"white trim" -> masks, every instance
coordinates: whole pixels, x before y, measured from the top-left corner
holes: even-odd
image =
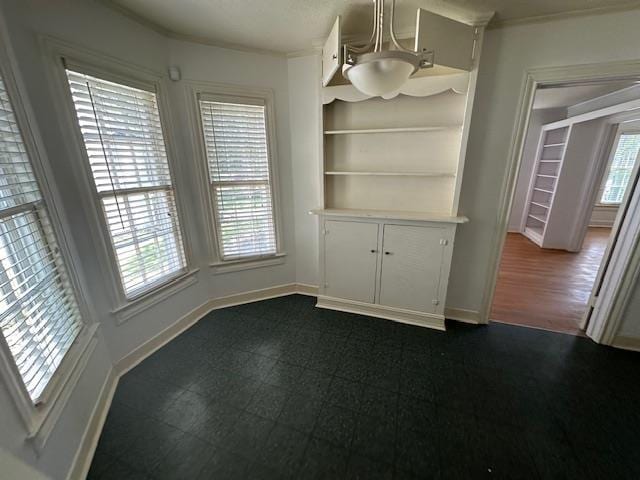
[[[76,67],[93,75],[120,83],[154,90],[156,95],[167,156],[178,215],[185,259],[185,270],[189,269],[193,262],[192,244],[189,209],[185,202],[181,184],[182,174],[178,158],[167,86],[162,74],[146,68],[48,36],[39,36],[44,58],[44,62],[49,74],[51,95],[58,113],[62,131],[67,132],[71,141],[65,142],[69,147],[70,168],[72,169],[83,200],[88,205],[84,210],[87,217],[90,232],[105,281],[109,286],[110,302],[116,310],[127,307],[134,302],[125,295],[110,234],[94,182],[83,138],[77,123],[76,114],[62,59],[67,59]],[[145,292],[142,296],[153,295],[162,286],[184,275],[184,271]]]
[[[417,312],[403,309],[376,304],[367,303],[319,295],[316,307],[333,310],[349,312],[390,320],[402,323],[425,327],[443,331],[445,330],[445,319],[443,315]]]
[[[72,356],[73,360],[73,365],[67,368],[66,376],[60,380],[60,385],[57,390],[56,394],[52,396],[47,405],[36,409],[36,411],[40,410],[37,418],[32,425],[32,429],[26,438],[31,441],[37,451],[41,452],[44,448],[48,439],[74,390],[98,342],[96,335],[97,325],[89,330],[89,334],[78,342],[76,354]]]
[[[640,352],[640,338],[627,336],[615,336],[612,342],[611,341],[611,346],[618,348],[627,350]]]
[[[195,170],[199,187],[199,203],[204,214],[205,234],[207,241],[208,253],[211,263],[212,273],[224,273],[284,263],[284,244],[280,190],[279,165],[281,161],[278,152],[275,118],[275,94],[271,88],[250,87],[214,82],[185,80],[184,94],[189,119],[194,161],[192,165]],[[246,100],[250,101],[258,99],[264,102],[269,158],[270,182],[276,241],[276,257],[281,257],[283,262],[276,262],[272,255],[260,260],[253,258],[223,261],[218,243],[214,215],[214,208],[211,196],[206,149],[204,144],[199,102],[200,96],[232,98],[236,101]]]
[[[167,38],[181,41],[194,43],[243,52],[278,57],[286,57],[287,53],[274,50],[258,48],[226,41],[209,39],[201,36],[178,33],[140,15],[127,7],[112,0],[97,0],[98,2],[124,16],[162,35]]]
[[[81,315],[82,327],[75,341],[49,382],[48,390],[49,394],[42,404],[35,407],[25,388],[12,356],[5,348],[0,348],[0,374],[4,379],[26,428],[26,433],[36,451],[40,451],[44,446],[68,400],[97,343],[95,336],[98,328],[97,317],[92,305],[87,300],[86,281],[77,263],[79,256],[72,239],[67,233],[69,224],[64,212],[60,208],[62,204],[52,172],[29,99],[23,94],[26,90],[15,59],[4,19],[0,14],[0,62],[4,82],[33,171],[45,204],[48,215],[68,278]],[[7,343],[2,339],[0,346],[5,347]]]
[[[286,260],[286,251],[272,255],[259,257],[246,258],[210,263],[211,273],[216,275],[258,268],[284,264]]]
[[[292,294],[315,295],[317,287],[310,285],[293,283],[231,295],[210,300],[187,313],[171,325],[118,361],[106,377],[81,440],[66,480],[85,479],[88,472],[120,377],[196,323],[213,310]]]
[[[299,283],[291,283],[212,299],[192,310],[171,325],[118,361],[106,378],[74,459],[73,464],[67,479],[72,480],[85,478],[90,466],[119,378],[196,323],[213,310],[243,304],[294,294],[317,296],[318,286]],[[418,319],[411,317],[398,321],[425,326],[425,318],[421,315]],[[441,321],[444,330],[444,320],[437,316],[430,316],[426,322],[439,325]],[[477,312],[456,308],[447,310],[462,312],[469,316],[477,315]],[[347,310],[342,305],[338,310]],[[323,308],[332,308],[328,306]]]
[[[111,311],[111,313],[115,316],[117,324],[120,325],[129,319],[149,308],[192,285],[198,282],[196,275],[200,269],[193,269],[169,280],[151,291]]]
[[[612,5],[573,10],[549,14],[545,14],[511,19],[499,20],[494,21],[489,24],[489,29],[495,29],[539,23],[544,23],[575,18],[585,16],[600,15],[610,13],[629,11],[640,8],[636,2],[631,2],[623,5]]]
[[[447,320],[452,320],[464,323],[471,324],[480,324],[479,317],[480,315],[478,311],[474,310],[460,308],[450,307],[445,306],[445,310],[444,315]]]
[[[171,325],[115,363],[115,370],[121,375],[133,368],[143,360],[190,327],[213,310],[298,293],[298,286],[294,283],[256,290],[230,295],[209,300],[192,310]]]
[[[104,381],[88,422],[73,460],[71,468],[67,476],[67,480],[85,479],[87,477],[100,436],[120,378],[112,367],[108,373]]]
[[[298,294],[317,297],[319,291],[319,287],[315,285],[298,283],[296,285],[296,293]]]
[[[497,210],[497,221],[489,259],[489,270],[487,274],[479,318],[480,323],[488,323],[490,311],[496,286],[499,266],[508,227],[508,222],[523,150],[531,109],[536,88],[540,85],[551,85],[581,81],[632,78],[640,77],[640,61],[623,61],[606,63],[530,69],[524,75],[518,110],[515,119],[506,172],[502,184],[499,204]],[[616,298],[615,307],[621,311],[626,303],[627,298]],[[597,342],[601,342],[602,338],[597,335],[591,337]],[[609,317],[607,323],[612,325],[618,322]],[[626,273],[621,284],[631,280]],[[637,264],[640,266],[640,257]],[[601,113],[606,110],[602,108]]]

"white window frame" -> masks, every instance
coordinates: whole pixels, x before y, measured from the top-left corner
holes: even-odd
[[[186,87],[186,102],[189,110],[190,126],[196,162],[194,166],[199,178],[201,203],[205,214],[206,236],[208,245],[211,273],[220,274],[282,264],[286,261],[286,253],[283,249],[278,168],[278,155],[275,122],[274,93],[271,89],[252,87],[246,87],[208,82],[200,82],[188,81]],[[215,101],[228,101],[233,103],[264,104],[268,155],[269,153],[269,171],[276,244],[276,252],[273,254],[226,260],[222,258],[218,237],[214,211],[214,202],[209,179],[209,169],[199,102],[201,99]]]
[[[43,37],[41,41],[45,50],[49,70],[53,81],[51,87],[63,130],[69,133],[70,155],[74,162],[74,170],[81,193],[88,206],[85,210],[89,216],[89,225],[94,243],[98,248],[98,258],[106,281],[110,287],[112,311],[117,323],[121,324],[145,310],[196,283],[198,269],[194,268],[190,223],[188,208],[185,204],[180,183],[180,164],[177,160],[176,146],[165,78],[160,73],[106,56],[50,37]],[[111,242],[110,233],[94,181],[83,138],[77,120],[76,113],[67,78],[66,68],[134,88],[155,91],[176,204],[185,258],[185,271],[158,284],[136,297],[127,298],[120,277],[116,256]]]
[[[622,204],[619,203],[602,202],[602,199],[611,168],[619,143],[620,139],[623,134],[636,134],[640,135],[640,121],[628,121],[630,122],[620,123],[615,133],[615,137],[609,154],[605,171],[601,181],[597,196],[597,201],[596,206],[601,207],[606,207],[616,209]]]
[[[27,440],[39,452],[44,446],[88,362],[97,344],[96,334],[98,327],[95,312],[87,301],[88,295],[84,287],[87,283],[74,259],[80,258],[71,239],[65,232],[69,231],[69,223],[64,214],[57,206],[62,204],[56,188],[49,179],[54,178],[42,142],[33,111],[25,94],[26,90],[17,68],[4,20],[0,17],[0,68],[29,159],[45,205],[67,273],[79,309],[82,326],[77,338],[48,384],[46,397],[36,406],[25,387],[12,355],[3,339],[0,343],[0,375],[4,380],[25,427]]]

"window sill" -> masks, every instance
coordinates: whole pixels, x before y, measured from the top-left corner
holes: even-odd
[[[200,269],[194,269],[184,273],[149,292],[141,296],[129,301],[125,304],[115,309],[110,312],[116,317],[116,323],[120,325],[136,315],[164,300],[177,293],[198,282],[196,275]]]
[[[283,264],[286,259],[287,253],[284,252],[266,257],[253,258],[217,262],[210,264],[211,271],[214,275],[230,273],[239,271],[265,267]]]
[[[621,205],[620,203],[597,203],[596,202],[595,207],[604,208],[614,209],[618,209]]]
[[[79,340],[70,364],[65,372],[59,372],[65,376],[61,379],[61,385],[56,389],[56,393],[45,403],[34,410],[27,438],[30,440],[36,452],[41,452],[44,448],[47,441],[77,384],[88,363],[97,343],[96,333],[98,328],[98,323],[88,327],[85,332]]]

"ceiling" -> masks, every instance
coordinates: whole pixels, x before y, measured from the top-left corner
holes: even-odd
[[[572,106],[585,101],[602,96],[636,84],[636,82],[624,81],[613,81],[602,84],[573,86],[540,89],[536,91],[533,108],[540,109],[567,107]]]
[[[290,53],[309,49],[327,35],[336,16],[343,15],[343,33],[357,35],[370,31],[372,0],[130,0],[103,0],[103,2],[170,36],[224,46],[281,53]],[[417,7],[428,8],[434,12],[469,19],[495,10],[494,24],[538,20],[542,17],[551,17],[564,14],[625,8],[640,7],[640,1],[620,0],[397,0],[396,15],[397,31],[408,31],[414,27]]]

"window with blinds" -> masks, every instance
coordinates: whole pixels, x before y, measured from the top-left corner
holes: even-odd
[[[39,403],[58,368],[83,326],[76,300],[72,291],[47,213],[3,79],[0,77],[0,314],[0,324],[3,342],[13,358],[26,390],[34,403]]]
[[[269,145],[267,135],[265,103],[259,99],[255,104],[200,100],[200,109],[217,237],[221,261],[273,255],[277,252],[277,244],[273,208]]]
[[[124,291],[127,298],[133,298],[183,273],[187,269],[170,170],[168,162],[156,94],[152,92],[118,84],[67,69],[67,74],[78,121],[83,138],[93,177],[111,239]]]
[[[601,201],[604,204],[620,204],[623,200],[627,185],[630,179],[640,148],[640,134],[631,134],[623,133],[619,137],[615,152],[605,180]]]

